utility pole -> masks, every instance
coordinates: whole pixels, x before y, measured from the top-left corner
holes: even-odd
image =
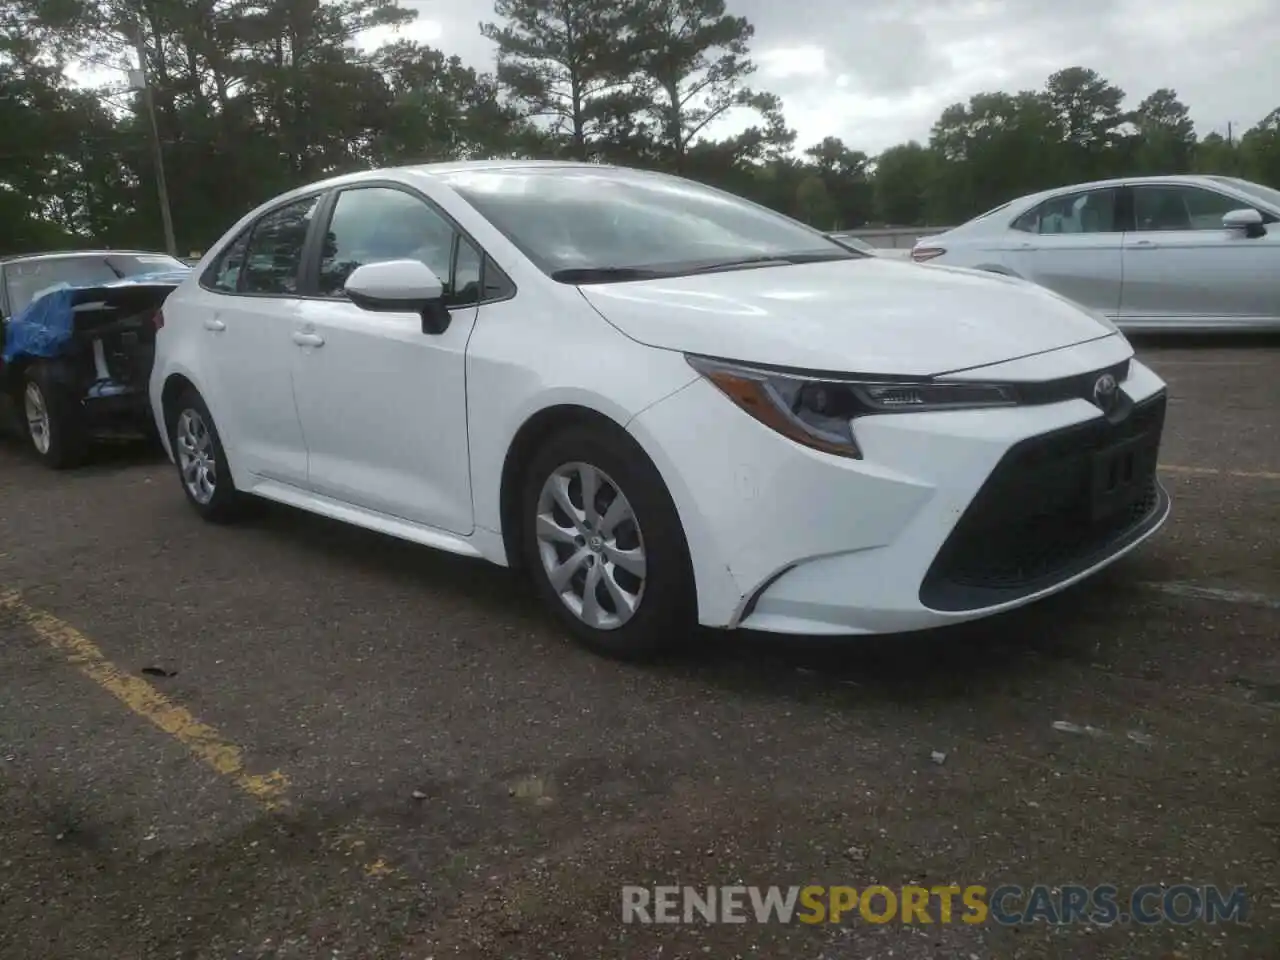
[[[178,256],[164,167],[162,146],[158,128],[153,94],[149,81],[142,19],[140,15],[136,21],[135,41],[139,67],[139,76],[138,85],[142,93],[150,127],[156,175],[156,182],[167,252],[171,256]]]

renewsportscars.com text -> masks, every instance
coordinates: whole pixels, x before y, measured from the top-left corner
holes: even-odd
[[[1066,885],[1002,886],[991,888],[981,885],[957,886],[821,886],[761,887],[623,886],[622,891],[622,919],[624,923],[833,923],[850,922],[922,924],[943,923],[1022,925],[1039,921],[1054,925],[1085,923],[1100,925],[1127,924],[1246,922],[1249,908],[1243,887],[1224,890],[1214,886],[1144,884],[1125,894],[1116,885]]]

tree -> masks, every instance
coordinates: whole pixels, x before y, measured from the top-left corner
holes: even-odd
[[[814,173],[801,180],[796,192],[795,203],[796,216],[811,225],[825,230],[837,229],[836,217],[832,199],[822,178]]]
[[[530,151],[538,143],[536,132],[512,107],[501,101],[496,80],[465,66],[457,56],[449,57],[427,46],[405,41],[383,46],[374,56],[378,71],[387,88],[387,98],[373,122],[376,132],[370,146],[372,162],[389,165],[404,163],[519,155]]]
[[[838,137],[827,137],[818,144],[807,149],[804,154],[813,162],[835,219],[842,228],[859,226],[867,222],[873,214],[873,189],[868,175],[869,157],[861,151],[851,149]]]
[[[1121,139],[1120,129],[1126,120],[1122,107],[1125,95],[1123,90],[1107,82],[1094,70],[1077,66],[1058,71],[1049,77],[1045,87],[1048,101],[1057,115],[1064,149],[1062,174],[1073,173],[1080,181],[1104,177],[1118,172],[1109,160],[1114,158],[1113,150]]]
[[[665,162],[677,171],[684,170],[691,145],[715,122],[737,107],[762,115],[771,131],[785,132],[777,96],[753,92],[745,83],[756,67],[747,54],[754,29],[745,18],[727,15],[724,0],[635,0],[644,13],[638,20],[636,41],[638,73],[636,90],[651,124],[651,134]]]
[[[915,141],[886,149],[876,159],[873,180],[875,213],[877,218],[887,225],[923,225],[926,221],[926,204],[935,170],[935,154]]]
[[[1128,173],[1153,175],[1187,173],[1194,167],[1196,139],[1194,125],[1190,118],[1188,108],[1180,102],[1175,91],[1168,88],[1160,88],[1145,98],[1129,117],[1135,132],[1128,140],[1131,158],[1126,165]]]
[[[629,80],[634,70],[631,48],[637,4],[605,0],[496,0],[495,12],[506,24],[482,23],[480,32],[498,45],[498,78],[527,117],[548,121],[554,134],[566,136],[570,155],[583,160],[592,155],[599,140],[606,136],[613,122],[631,111],[619,105],[619,99],[627,97]]]
[[[1215,132],[1207,135],[1196,144],[1193,161],[1194,173],[1238,176],[1241,172],[1242,163],[1238,145],[1229,141],[1221,135]]]
[[[1019,195],[1057,184],[1064,166],[1061,121],[1048,94],[1031,91],[1016,93],[984,93],[973,96],[967,105],[955,104],[946,109],[932,130],[930,144],[939,159],[928,202],[930,213],[942,222],[956,222]]]
[[[1269,185],[1280,187],[1280,107],[1277,107],[1255,126],[1244,134],[1241,140],[1239,152],[1242,172],[1245,177]]]

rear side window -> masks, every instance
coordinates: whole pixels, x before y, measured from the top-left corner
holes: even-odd
[[[238,287],[240,293],[275,295],[297,295],[299,287],[299,275],[306,238],[319,198],[309,197],[283,206],[267,214],[256,223],[250,236]]]
[[[208,269],[202,279],[205,286],[218,292],[229,293],[237,292],[241,272],[244,262],[251,230],[245,230],[225,248]]]
[[[1048,235],[1067,234],[1095,234],[1120,232],[1117,211],[1118,192],[1114,187],[1065,195],[1048,199],[1020,216],[1013,223],[1013,228],[1024,232]]]

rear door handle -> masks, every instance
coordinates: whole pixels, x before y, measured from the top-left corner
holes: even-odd
[[[220,332],[226,330],[226,323],[216,318],[209,318],[204,321],[204,325],[205,329],[215,332]]]
[[[321,347],[325,342],[322,336],[314,333],[295,331],[292,335],[293,342],[301,346]]]

